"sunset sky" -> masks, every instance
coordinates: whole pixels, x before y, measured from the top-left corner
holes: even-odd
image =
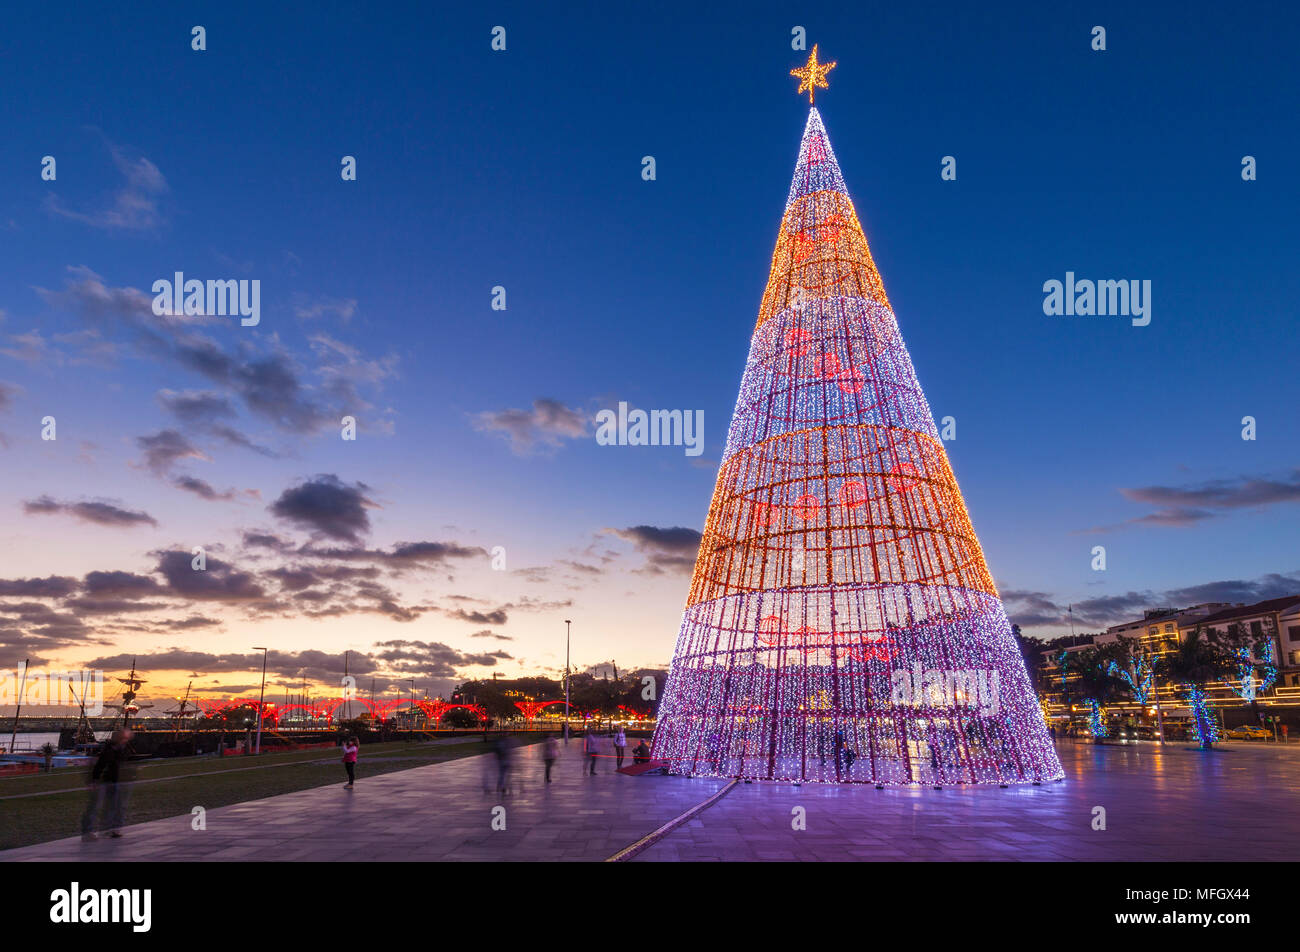
[[[989,16],[956,4],[922,30],[901,8],[827,14],[750,4],[671,18],[640,8],[560,13],[523,3],[465,12],[422,3],[376,23],[363,8],[305,4],[238,10],[138,4],[61,15],[26,6],[0,13],[0,468],[0,664],[126,670],[136,658],[153,694],[256,692],[262,645],[270,647],[270,684],[307,679],[328,693],[348,665],[360,680],[438,693],[466,677],[560,672],[568,617],[576,667],[667,665],[808,108],[787,72],[807,56],[789,45],[796,24],[838,65],[817,100],[933,413],[958,421],[947,449],[1008,613],[1032,635],[1056,635],[1110,625],[1158,605],[1253,600],[1300,592],[1300,375],[1295,371],[1300,138],[1288,79],[1295,24],[1235,7],[1233,17],[1131,10],[1122,4]],[[260,280],[262,322],[153,314],[151,284],[180,271],[189,278]],[[1042,283],[1076,276],[1153,282],[1152,321],[1044,315]],[[704,450],[597,445],[594,415],[618,406],[704,411]],[[1108,50],[1089,49],[1092,25],[1107,26]],[[940,180],[942,156],[957,157],[957,181]],[[1257,157],[1258,181],[1241,180],[1242,156]],[[340,179],[342,156],[357,157],[357,181]],[[489,48],[494,25],[507,28],[507,51]],[[207,50],[190,49],[193,25],[207,28]],[[1107,570],[1090,569],[1095,545],[1107,547]],[[342,440],[340,419],[356,417],[357,440]],[[191,570],[193,547],[205,547],[207,571]],[[1256,418],[1257,440],[1242,440],[1242,417]],[[656,158],[656,180],[641,179],[643,155]],[[41,180],[45,155],[56,157],[57,179]],[[506,310],[491,309],[493,287],[506,288]],[[55,417],[57,439],[42,440],[43,417]]]

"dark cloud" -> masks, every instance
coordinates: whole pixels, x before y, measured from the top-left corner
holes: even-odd
[[[246,601],[264,598],[265,591],[252,574],[240,571],[211,555],[205,555],[206,568],[201,570],[192,569],[193,555],[189,551],[171,550],[158,553],[157,571],[165,577],[168,593],[191,600]]]
[[[332,362],[322,361],[316,371],[325,379],[321,387],[310,386],[294,356],[281,348],[258,352],[251,339],[243,339],[237,352],[226,351],[218,342],[195,328],[202,326],[201,319],[152,314],[152,295],[131,287],[111,288],[91,270],[74,266],[64,291],[37,290],[50,307],[71,311],[95,327],[106,325],[127,330],[132,336],[131,343],[148,359],[166,361],[193,373],[242,402],[249,412],[292,434],[314,434],[326,427],[335,427],[346,408],[356,410],[356,401],[340,399]],[[225,436],[237,441],[242,437],[231,430]],[[195,413],[204,407],[201,403],[192,407]]]
[[[1216,480],[1185,487],[1153,486],[1120,489],[1121,494],[1131,501],[1159,507],[1156,511],[1115,525],[1095,527],[1086,531],[1090,533],[1105,533],[1131,526],[1144,526],[1186,528],[1231,511],[1241,509],[1261,509],[1280,504],[1300,502],[1300,468],[1281,479],[1259,476],[1244,476],[1236,479]]]
[[[156,398],[162,407],[183,422],[194,425],[208,424],[216,420],[226,418],[235,418],[237,414],[233,405],[227,397],[215,391],[203,391],[189,390],[180,392],[164,389],[157,393]]]
[[[152,596],[161,592],[162,588],[154,577],[123,571],[91,571],[84,576],[82,587],[86,594],[101,597],[140,598]]]
[[[209,460],[210,459],[179,432],[173,429],[164,429],[155,434],[137,437],[136,441],[145,454],[144,465],[158,475],[167,474],[178,461],[185,459]]]
[[[513,637],[494,632],[488,629],[484,629],[470,634],[469,637],[474,638],[491,638],[500,641],[514,641]]]
[[[446,612],[447,617],[476,624],[502,625],[506,624],[508,617],[506,611],[501,609],[487,612],[475,611],[457,610]]]
[[[133,527],[146,524],[157,526],[157,521],[145,512],[128,510],[106,501],[60,502],[48,496],[43,496],[38,499],[24,502],[24,511],[28,514],[40,514],[44,515],[63,514],[71,515],[81,521],[109,527]]]
[[[487,553],[483,548],[461,546],[454,543],[430,542],[426,541],[412,543],[400,542],[395,545],[390,553],[385,556],[386,560],[397,562],[442,563],[450,559],[464,559],[476,557],[486,557]]]
[[[228,501],[235,498],[237,494],[233,489],[219,492],[204,480],[190,476],[178,476],[172,480],[172,486],[195,494],[204,499],[211,501]]]
[[[279,454],[267,447],[256,443],[246,435],[230,426],[223,424],[214,424],[207,429],[211,434],[231,445],[249,450],[267,458],[278,459]]]
[[[586,436],[589,421],[583,414],[549,398],[534,399],[532,410],[514,409],[481,412],[473,417],[473,425],[477,430],[498,433],[509,439],[513,453],[526,455],[539,449],[558,447],[565,440]]]
[[[640,525],[621,529],[608,528],[603,531],[633,544],[637,550],[646,555],[646,564],[644,568],[636,571],[649,574],[662,574],[668,572],[690,572],[694,567],[701,539],[701,532],[684,527],[658,527],[646,525]]]
[[[11,406],[14,399],[22,390],[17,385],[0,380],[0,411],[6,410]]]
[[[363,546],[341,547],[324,547],[312,544],[306,544],[296,550],[296,554],[305,558],[338,561],[367,561],[384,564],[396,571],[411,565],[444,565],[455,559],[487,558],[487,551],[480,547],[464,546],[451,542],[424,542],[399,542],[390,550],[367,548]]]
[[[182,619],[171,619],[154,622],[153,627],[160,630],[179,631],[213,627],[218,627],[224,623],[219,619],[196,615],[192,615]]]
[[[1300,571],[1288,574],[1272,573],[1255,580],[1228,580],[1207,583],[1171,590],[1164,594],[1170,604],[1192,604],[1217,601],[1246,604],[1294,595],[1300,592]]]
[[[156,395],[160,405],[188,426],[217,438],[231,445],[250,450],[269,458],[278,458],[278,454],[266,447],[259,445],[243,433],[224,421],[236,418],[237,413],[233,404],[225,395],[215,391],[182,391],[162,390]]]
[[[371,529],[367,509],[375,505],[365,494],[369,487],[362,483],[347,485],[333,474],[323,474],[285,490],[269,508],[272,513],[298,527],[326,537],[356,543]]]
[[[293,542],[281,538],[271,533],[250,532],[246,531],[242,536],[242,545],[248,548],[264,548],[279,552],[287,552],[294,548]]]
[[[113,670],[128,669],[134,661],[139,669],[152,672],[171,671],[184,671],[195,678],[224,673],[258,671],[262,668],[263,654],[259,652],[220,654],[178,648],[149,654],[121,654],[98,657],[87,663],[87,667]],[[299,681],[304,677],[312,681],[339,684],[345,665],[344,653],[332,654],[312,649],[298,652],[268,651],[266,657],[268,677],[287,678]],[[348,672],[357,675],[368,674],[376,670],[366,654],[353,651],[347,659]]]
[[[168,608],[167,603],[147,602],[123,598],[109,598],[81,597],[64,600],[62,607],[76,612],[79,616],[92,615],[115,615],[134,612],[147,612]]]
[[[1081,630],[1105,628],[1139,618],[1145,610],[1168,607],[1179,608],[1211,602],[1251,603],[1300,593],[1300,572],[1269,574],[1255,580],[1223,580],[1161,591],[1133,591],[1081,600],[1070,605],[1061,602],[1046,593],[1015,590],[1002,591],[1001,596],[1011,621],[1024,627],[1052,626],[1066,628],[1070,625],[1072,607],[1074,625]]]
[[[454,677],[460,668],[471,666],[495,666],[499,661],[511,659],[511,655],[503,651],[474,654],[463,653],[444,644],[418,641],[392,640],[375,643],[375,648],[380,649],[375,656],[377,660],[384,662],[388,670],[425,677]]]
[[[0,597],[61,598],[70,595],[78,589],[78,582],[74,578],[62,576],[49,576],[45,578],[0,579]]]

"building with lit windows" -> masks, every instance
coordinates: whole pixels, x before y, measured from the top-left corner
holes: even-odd
[[[1224,726],[1257,725],[1260,715],[1286,724],[1300,736],[1300,594],[1253,604],[1205,603],[1185,608],[1158,608],[1146,610],[1141,618],[1114,625],[1100,633],[1049,639],[1042,651],[1036,680],[1045,717],[1062,732],[1083,733],[1089,714],[1085,706],[1070,701],[1069,685],[1078,678],[1071,670],[1069,656],[1093,646],[1112,644],[1123,638],[1135,640],[1152,660],[1170,652],[1198,629],[1214,630],[1224,635],[1243,632],[1265,640],[1268,646],[1257,660],[1276,668],[1276,679],[1249,699],[1243,695],[1241,682],[1217,681],[1207,685],[1207,700]],[[1167,737],[1181,739],[1180,733],[1191,714],[1178,686],[1156,677],[1153,695],[1145,706],[1128,699],[1106,706],[1107,719],[1125,736],[1155,739],[1157,721],[1164,720]]]

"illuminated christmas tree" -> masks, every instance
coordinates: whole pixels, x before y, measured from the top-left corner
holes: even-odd
[[[1059,779],[1063,772],[931,414],[817,109],[811,107],[699,552],[654,739],[654,754],[678,774],[873,783],[1017,783]],[[794,73],[811,96],[835,64],[818,64],[815,46],[809,64]]]

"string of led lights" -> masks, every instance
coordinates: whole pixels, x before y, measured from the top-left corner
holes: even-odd
[[[1237,648],[1234,652],[1237,662],[1237,679],[1227,681],[1228,686],[1236,693],[1248,702],[1253,702],[1260,693],[1268,690],[1276,680],[1278,668],[1269,661],[1256,661],[1252,647],[1247,646]]]
[[[1013,783],[1055,779],[1064,776],[944,449],[817,109],[811,108],[706,523],[654,739],[654,756],[681,774],[812,781]],[[824,87],[824,65],[809,73]]]

